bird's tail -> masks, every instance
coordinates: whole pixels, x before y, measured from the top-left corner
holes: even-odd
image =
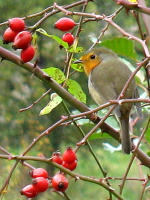
[[[122,149],[124,153],[129,154],[130,154],[131,148],[131,142],[129,132],[129,115],[126,114],[126,115],[120,117],[121,129],[121,135]]]

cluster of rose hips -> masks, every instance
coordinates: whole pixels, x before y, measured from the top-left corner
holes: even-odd
[[[30,176],[33,178],[32,183],[32,184],[26,186],[21,190],[21,194],[24,195],[29,198],[34,198],[32,197],[38,196],[36,195],[47,190],[49,186],[48,173],[45,169],[41,168],[36,168],[29,172]]]
[[[60,30],[66,32],[64,31],[68,31],[72,29],[76,24],[72,19],[65,17],[61,18],[55,23],[55,28],[59,29]],[[74,36],[70,33],[66,33],[62,36],[62,40],[68,43],[69,46],[73,44],[74,40]]]
[[[5,31],[3,35],[3,40],[4,44],[5,44],[13,42],[13,46],[12,46],[15,50],[18,49],[22,49],[21,52],[21,59],[23,63],[25,63],[33,59],[35,53],[35,49],[34,48],[31,44],[32,38],[32,34],[28,31],[25,30],[26,25],[25,24],[24,20],[20,18],[13,18],[8,21],[9,22],[9,26]]]
[[[69,146],[63,154],[62,156],[59,152],[53,153],[52,157],[52,161],[57,163],[57,164],[61,165],[66,168],[72,171],[76,168],[77,164],[77,159],[75,151],[70,147]]]
[[[30,176],[34,179],[32,179],[32,184],[30,184],[26,186],[21,190],[21,194],[27,196],[25,197],[31,198],[36,197],[39,193],[44,192],[50,187],[54,188],[56,191],[63,192],[68,188],[68,184],[69,184],[68,180],[64,174],[65,173],[60,172],[55,174],[53,177],[49,177],[48,174],[48,173],[45,169],[41,168],[36,168],[29,172]],[[51,161],[63,166],[68,169],[73,170],[76,168],[77,164],[77,159],[76,154],[72,148],[70,147],[63,153],[62,157],[60,153],[53,153]]]
[[[12,47],[16,50],[17,49],[23,49],[21,50],[21,54],[20,56],[23,63],[30,62],[28,61],[32,60],[35,54],[35,50],[33,46],[31,44],[32,39],[32,35],[30,31],[25,30],[26,26],[25,22],[23,19],[19,18],[13,18],[9,20],[8,21],[8,26],[9,26],[5,31],[3,35],[3,43],[6,44],[13,42],[13,43]],[[64,17],[60,19],[55,23],[55,28],[56,28],[62,31],[68,31],[72,29],[76,24],[72,19],[65,17]],[[73,44],[74,40],[74,36],[70,33],[66,33],[62,36],[62,40],[68,43],[69,46]]]

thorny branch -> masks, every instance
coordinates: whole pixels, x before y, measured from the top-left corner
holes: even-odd
[[[138,144],[134,147],[133,152],[133,154],[130,161],[125,173],[123,177],[122,182],[120,186],[120,193],[121,195],[126,181],[126,179],[132,164],[136,156],[136,150],[138,149],[141,142],[143,138],[148,127],[150,122],[150,117],[149,119],[146,126],[142,132],[142,133],[139,139]]]
[[[77,180],[81,180],[97,184],[105,188],[106,190],[111,191],[112,194],[120,200],[124,200],[123,199],[120,195],[116,193],[114,189],[109,186],[98,179],[91,177],[81,175],[73,172],[56,163],[52,162],[51,159],[47,158],[43,158],[30,156],[18,156],[16,155],[11,157],[11,160],[15,160],[20,161],[20,160],[24,161],[26,160],[39,161],[48,163],[52,165],[57,168],[73,177]],[[10,156],[6,155],[0,154],[0,158],[7,159],[9,159],[10,161]]]
[[[148,99],[120,99],[128,87],[128,85],[137,72],[139,70],[148,63],[150,59],[150,55],[149,50],[145,41],[142,37],[142,39],[127,32],[117,24],[113,20],[123,8],[130,10],[135,10],[150,15],[150,8],[137,3],[131,3],[126,0],[115,0],[117,4],[122,5],[122,7],[120,8],[110,16],[101,15],[90,13],[86,13],[85,9],[89,1],[87,0],[83,0],[64,6],[60,6],[54,3],[54,5],[47,8],[42,11],[29,16],[23,17],[25,19],[41,16],[41,19],[34,25],[29,28],[34,30],[41,25],[46,20],[51,16],[59,12],[63,12],[67,15],[76,15],[81,17],[78,24],[78,28],[76,34],[77,39],[81,30],[82,25],[84,22],[97,21],[104,21],[107,23],[105,28],[101,32],[98,37],[96,43],[91,47],[93,48],[101,39],[105,32],[111,25],[117,30],[124,36],[139,43],[142,47],[145,55],[145,59],[137,65],[137,69],[132,74],[121,93],[117,100],[112,100],[105,104],[100,106],[93,110],[90,110],[88,107],[77,100],[71,95],[62,87],[56,83],[53,79],[49,77],[42,71],[41,71],[39,66],[36,66],[35,70],[34,70],[34,65],[30,63],[22,64],[19,57],[4,48],[0,47],[0,55],[2,59],[10,61],[29,71],[31,74],[34,71],[34,75],[45,82],[57,93],[74,107],[83,112],[77,115],[73,115],[65,116],[58,121],[43,132],[36,138],[32,142],[24,151],[20,156],[14,156],[10,154],[4,148],[0,147],[0,150],[4,152],[7,155],[0,155],[0,158],[11,160],[16,160],[0,192],[4,190],[8,184],[12,174],[19,162],[27,160],[39,161],[49,163],[55,167],[56,167],[78,180],[79,179],[97,184],[103,187],[119,199],[123,199],[120,195],[115,192],[111,187],[102,181],[94,178],[88,177],[74,173],[59,165],[52,163],[50,159],[35,157],[25,156],[41,138],[49,134],[57,127],[62,125],[70,120],[75,120],[79,117],[86,117],[98,124],[77,144],[80,146],[87,141],[88,137],[98,128],[101,126],[102,130],[108,133],[117,140],[120,141],[119,132],[114,129],[105,123],[104,124],[105,119],[109,116],[113,109],[119,104],[128,103],[141,102],[149,104],[150,100]],[[150,158],[143,152],[138,148],[141,141],[147,128],[146,126],[137,146],[133,145],[133,155],[128,168],[124,177],[122,178],[121,193],[123,189],[125,181],[128,180],[135,180],[134,178],[127,178],[127,175],[135,156],[140,160],[142,164],[150,168]],[[101,119],[97,117],[95,113],[99,110],[107,107],[112,106],[107,114]],[[84,5],[83,6],[82,12],[73,12],[67,9],[69,9],[80,5]],[[31,108],[41,100],[49,91],[46,92],[46,93],[31,105],[26,108],[19,110],[23,111]],[[68,67],[71,63],[73,53],[68,58],[66,66]],[[141,199],[144,193],[146,185],[149,180],[148,178],[145,185],[142,190]],[[0,24],[0,26],[7,25],[8,21]],[[24,165],[31,167],[27,162],[23,162]],[[84,21],[82,17],[88,17],[89,19]],[[104,177],[105,180],[113,179],[114,178]],[[95,120],[91,117],[94,113],[96,117]],[[137,180],[144,181],[146,180],[142,180],[138,179]],[[68,71],[68,77],[69,75],[69,69]],[[118,180],[115,177],[114,180]]]

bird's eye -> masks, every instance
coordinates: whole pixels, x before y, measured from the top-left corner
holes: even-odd
[[[95,55],[91,55],[90,57],[91,59],[95,59],[96,56]]]

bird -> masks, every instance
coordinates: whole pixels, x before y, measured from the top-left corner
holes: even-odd
[[[88,84],[89,92],[94,101],[99,105],[105,104],[111,100],[114,100],[118,98],[121,92],[132,73],[128,67],[120,58],[116,53],[109,49],[104,47],[98,47],[100,48],[95,48],[85,53],[79,60],[75,61],[75,63],[82,63],[84,70],[88,77]],[[129,131],[129,119],[130,113],[133,103],[124,103],[116,106],[113,112],[119,122],[120,126],[120,135],[122,146],[123,153],[130,154],[132,148],[130,136]],[[135,81],[133,78],[129,84],[127,89],[124,94],[123,99],[132,99],[138,97],[138,92]],[[137,110],[139,110],[139,105],[137,105]]]

